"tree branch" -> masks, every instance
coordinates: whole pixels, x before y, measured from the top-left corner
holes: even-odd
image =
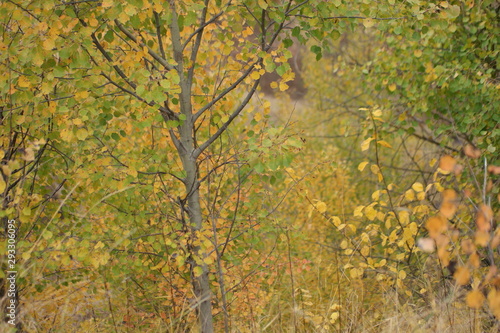
[[[253,71],[255,67],[261,60],[260,57],[258,60],[251,64],[249,68],[242,74],[243,75],[231,85],[222,92],[210,102],[200,109],[193,117],[193,121],[196,121],[203,113],[214,105],[221,99],[226,95],[233,90]]]
[[[234,112],[230,116],[228,120],[219,128],[215,134],[214,134],[206,141],[198,147],[197,147],[193,153],[194,157],[196,158],[209,146],[224,132],[237,116],[238,116],[248,103],[255,92],[260,82],[260,79],[255,81],[251,89],[248,93],[245,98]]]
[[[114,21],[118,28],[128,37],[143,48],[146,47],[148,51],[148,53],[166,69],[168,70],[172,70],[173,66],[169,64],[166,60],[159,55],[148,46],[142,42],[138,41],[136,37],[121,23],[116,19]]]

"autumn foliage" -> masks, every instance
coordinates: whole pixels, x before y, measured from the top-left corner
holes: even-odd
[[[498,4],[491,1],[350,2],[314,0],[202,1],[113,0],[95,1],[18,1],[0,3],[0,189],[2,229],[0,236],[0,305],[5,312],[12,299],[16,305],[16,323],[1,322],[1,332],[378,332],[409,331],[495,332],[500,328],[499,181]],[[8,296],[9,244],[8,222],[15,219],[15,293]]]

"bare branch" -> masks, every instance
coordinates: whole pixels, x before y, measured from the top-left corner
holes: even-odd
[[[157,37],[160,52],[163,58],[165,59],[166,57],[161,36],[161,32],[160,19],[159,15],[155,10],[154,12],[155,22]]]

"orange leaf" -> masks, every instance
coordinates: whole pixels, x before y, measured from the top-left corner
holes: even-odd
[[[500,234],[498,232],[498,228],[497,231],[494,236],[492,240],[490,245],[492,249],[493,249],[497,248],[500,244]]]
[[[468,144],[464,146],[463,151],[465,155],[471,158],[477,159],[478,158],[481,156],[481,151],[472,145],[470,144]]]
[[[476,248],[472,241],[469,239],[463,239],[461,242],[461,246],[464,253],[469,255],[475,252],[476,250]]]
[[[442,248],[438,248],[437,254],[442,266],[445,267],[446,267],[449,265],[450,261],[450,252],[445,249],[447,248],[443,247]]]
[[[440,215],[438,215],[429,218],[426,223],[426,229],[428,230],[429,234],[430,237],[436,239],[438,235],[447,230],[447,220]]]
[[[450,219],[455,215],[457,208],[457,195],[455,191],[451,189],[445,189],[442,194],[443,198],[440,209],[440,213],[445,217],[449,219]]]
[[[491,223],[493,215],[493,213],[492,209],[488,205],[482,204],[481,204],[477,213],[476,218],[476,224],[479,231],[483,231],[488,232],[491,228]]]
[[[486,247],[488,244],[490,240],[490,236],[489,232],[485,231],[478,230],[475,234],[475,244],[482,247]]]
[[[488,300],[488,304],[491,310],[497,319],[500,319],[500,291],[498,291],[494,288],[492,288],[489,293],[487,298]]]
[[[480,264],[480,259],[478,254],[476,253],[478,252],[475,252],[471,254],[469,258],[468,263],[471,267],[478,268],[479,268]]]
[[[458,267],[453,275],[458,285],[465,285],[469,283],[471,275],[469,269],[463,266],[459,266],[461,267]]]
[[[440,161],[439,166],[442,170],[450,172],[454,171],[456,164],[457,164],[455,159],[452,157],[448,155],[444,155],[446,156],[441,157]]]
[[[477,309],[481,308],[485,300],[485,297],[480,290],[475,289],[468,293],[466,297],[466,302],[469,307]]]
[[[490,165],[489,165],[487,169],[488,171],[489,172],[495,175],[499,175],[500,173],[500,166]]]

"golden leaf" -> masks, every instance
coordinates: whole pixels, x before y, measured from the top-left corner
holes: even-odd
[[[409,201],[411,201],[415,200],[415,194],[413,190],[411,189],[410,189],[405,192],[405,199]]]
[[[316,209],[322,214],[326,212],[327,208],[326,204],[324,202],[320,201],[318,201],[315,205]]]
[[[378,142],[377,140],[377,143],[384,147],[389,148],[393,148],[389,143],[383,140],[379,140]]]
[[[477,309],[481,308],[485,300],[485,297],[482,292],[476,289],[469,292],[466,297],[466,303],[469,307]]]
[[[417,193],[417,199],[421,201],[424,200],[425,200],[426,196],[425,192],[421,192]]]
[[[374,139],[375,138],[371,137],[365,140],[361,143],[361,150],[364,151],[368,150],[370,145],[370,142],[374,140]]]
[[[364,213],[367,218],[371,221],[373,221],[377,215],[377,211],[370,206],[369,206],[365,208]]]
[[[356,217],[362,217],[363,215],[362,210],[366,207],[364,206],[359,206],[355,208],[353,215]]]
[[[365,162],[361,162],[358,166],[358,170],[360,171],[363,171],[366,166],[369,162],[367,161],[363,161]]]
[[[6,186],[6,182],[4,180],[2,175],[0,175],[0,193],[3,193],[5,190]]]
[[[468,268],[463,266],[459,266],[456,270],[453,276],[454,276],[455,279],[458,285],[465,285],[469,283],[471,275],[469,270]]]
[[[412,189],[417,192],[422,192],[424,189],[422,184],[418,182],[417,182],[412,185]]]
[[[331,219],[334,225],[338,227],[342,222],[340,218],[336,216],[332,216]]]

